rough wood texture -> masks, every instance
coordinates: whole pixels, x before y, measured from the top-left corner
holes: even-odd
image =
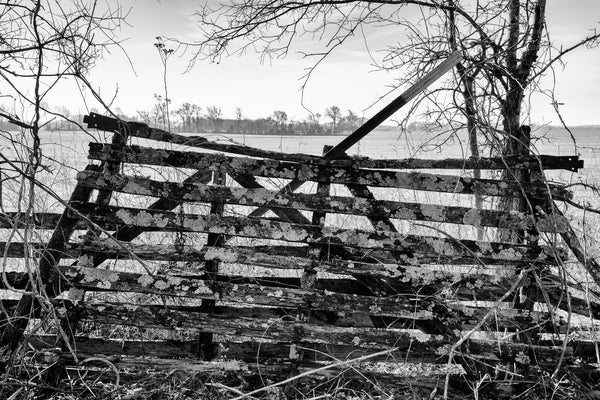
[[[127,122],[130,136],[189,147],[194,147],[221,152],[275,160],[295,162],[313,165],[325,165],[358,168],[393,169],[489,169],[493,170],[514,169],[538,169],[541,164],[542,169],[564,169],[575,171],[583,167],[583,160],[579,160],[579,156],[559,156],[547,155],[525,156],[508,156],[488,158],[426,159],[375,159],[359,156],[351,156],[343,158],[326,159],[321,156],[312,155],[301,153],[284,153],[228,143],[213,142],[202,136],[181,135],[150,127],[145,124],[137,122]],[[101,123],[89,124],[90,128],[109,130],[118,125],[117,120],[90,112],[90,117],[99,120],[112,120],[109,127],[104,127]]]
[[[484,242],[420,236],[381,231],[367,231],[303,225],[242,217],[222,217],[215,215],[195,215],[187,214],[181,218],[176,213],[111,206],[99,206],[92,203],[81,203],[74,206],[78,211],[88,215],[90,219],[99,224],[108,223],[112,224],[133,225],[143,228],[155,228],[166,231],[183,231],[213,233],[235,236],[305,243],[321,243],[326,239],[338,240],[346,246],[371,249],[384,249],[394,251],[404,249],[413,253],[468,256],[478,259],[489,258],[510,261],[542,262],[550,258],[544,252],[543,248],[534,246]]]
[[[197,307],[157,306],[147,306],[136,304],[122,304],[100,303],[72,305],[62,302],[63,306],[77,314],[82,320],[111,325],[126,325],[147,328],[170,329],[192,333],[209,332],[220,335],[236,336],[240,340],[272,340],[280,342],[301,342],[343,345],[352,344],[357,347],[383,349],[394,346],[399,342],[419,341],[424,342],[432,340],[436,343],[435,351],[441,356],[445,355],[444,350],[437,347],[439,340],[456,340],[453,334],[444,339],[443,335],[430,335],[417,331],[402,329],[402,326],[390,324],[391,329],[374,328],[373,322],[364,314],[357,312],[339,313],[330,316],[315,314],[310,324],[297,319],[297,311],[278,308],[252,308],[216,307],[215,314],[205,314],[197,312]],[[517,331],[542,324],[551,329],[553,321],[559,326],[564,325],[565,321],[558,318],[550,319],[548,313],[534,312],[524,310],[500,309],[497,316],[484,324],[483,328],[502,329]],[[488,310],[458,306],[462,319],[458,326],[465,330],[472,329]]]
[[[108,175],[96,173],[81,172],[77,178],[80,184],[98,189],[105,189],[143,196],[149,196],[191,202],[213,202],[218,200],[231,204],[250,206],[268,206],[274,208],[355,215],[362,215],[379,219],[383,217],[404,220],[414,220],[450,223],[511,229],[530,229],[535,226],[542,232],[564,232],[568,224],[566,219],[554,215],[542,216],[534,221],[533,217],[525,213],[482,209],[481,210],[465,207],[391,201],[374,199],[373,195],[367,195],[350,184],[350,187],[363,196],[352,197],[328,196],[319,194],[285,193],[266,189],[259,185],[255,179],[244,179],[248,176],[237,176],[233,177],[244,187],[240,188],[207,185],[199,183],[185,184],[152,180],[148,178],[123,175]],[[290,217],[289,212],[280,216],[289,222],[308,223],[305,217]]]
[[[197,342],[176,340],[149,340],[145,341],[93,338],[78,335],[75,344],[79,354],[91,356],[106,356],[147,357],[167,359],[186,358],[195,358],[197,353]],[[535,360],[541,364],[550,366],[561,353],[563,349],[560,345],[549,343],[539,346],[516,343],[479,340],[469,340],[458,350],[457,357],[475,357],[481,361],[523,362],[527,357],[531,360]],[[294,359],[299,350],[296,344],[275,343],[237,342],[232,339],[218,342],[218,354],[216,358],[273,364],[277,364]],[[393,362],[400,359],[406,362],[446,364],[448,358],[430,351],[436,346],[443,348],[451,344],[448,340],[425,342],[416,341],[408,342],[400,342],[395,346],[397,350],[392,353],[371,358],[372,362]],[[347,345],[326,345],[319,343],[302,343],[305,354],[305,361],[310,362],[330,362],[334,359],[343,360],[356,358],[376,353],[375,349],[365,349]],[[54,336],[32,336],[26,339],[36,350],[54,349]],[[585,350],[587,344],[577,344],[575,354],[569,346],[565,354],[566,359],[590,353]]]
[[[484,313],[485,309],[459,304],[442,305],[431,296],[408,293],[394,297],[363,296],[302,287],[298,289],[281,287],[266,287],[254,284],[219,282],[215,276],[206,280],[189,278],[179,276],[139,274],[80,267],[73,267],[61,271],[69,285],[89,291],[102,291],[129,292],[193,298],[237,304],[243,306],[258,306],[279,307],[289,309],[304,309],[330,311],[340,313],[362,313],[373,316],[380,316],[409,319],[428,320],[433,318],[445,320],[450,318],[454,319],[467,320]],[[509,310],[498,310],[496,314],[497,324],[512,327],[510,320],[512,316],[525,322],[529,317],[534,321],[543,321],[548,317],[546,313],[532,312],[522,314]],[[214,313],[210,310],[202,310],[207,313]]]
[[[233,174],[249,174],[257,176],[287,179],[294,181],[312,181],[342,184],[351,184],[453,193],[476,194],[487,196],[508,196],[513,197],[522,195],[522,189],[517,183],[488,179],[480,179],[458,176],[410,172],[400,172],[381,170],[358,169],[308,165],[268,160],[261,160],[243,157],[230,157],[220,154],[210,154],[158,149],[136,146],[130,146],[122,149],[106,144],[90,143],[90,158],[104,161],[117,159],[127,163],[154,165],[217,171]],[[527,188],[532,197],[545,197],[548,186],[553,198],[558,199],[570,198],[570,193],[558,186],[537,184]]]

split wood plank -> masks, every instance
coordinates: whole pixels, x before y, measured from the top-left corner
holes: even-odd
[[[303,269],[309,267],[312,262],[306,246],[230,246],[222,248],[213,248],[209,247],[197,248],[187,247],[182,254],[177,254],[176,250],[172,245],[162,244],[130,244],[126,242],[116,242],[111,239],[98,239],[86,244],[74,243],[69,244],[67,254],[72,258],[76,257],[80,247],[84,247],[88,250],[103,254],[112,259],[133,259],[132,254],[144,260],[163,261],[204,261],[215,259],[223,262],[262,266],[277,269]],[[399,266],[446,265],[469,265],[474,270],[481,269],[481,264],[470,255],[464,256],[453,255],[415,254],[411,258],[397,262],[386,253],[370,249],[368,253],[362,252],[351,252],[349,260],[330,257],[324,260],[319,260],[318,268],[324,272],[328,272],[341,274],[368,273],[397,278],[402,278],[404,274]],[[486,257],[480,257],[486,266],[514,265],[525,261],[505,260]],[[16,249],[22,249],[22,245],[15,244]],[[553,260],[542,260],[539,262],[549,262]],[[560,262],[561,258],[553,261]]]
[[[217,314],[205,314],[196,312],[194,307],[167,307],[163,305],[147,306],[135,304],[90,303],[74,305],[63,302],[65,308],[75,308],[83,320],[102,324],[134,326],[146,328],[169,329],[191,333],[210,332],[220,335],[236,336],[241,340],[274,340],[280,342],[291,342],[325,343],[343,345],[350,343],[361,348],[386,348],[393,347],[399,342],[439,340],[445,337],[442,335],[430,335],[419,332],[400,329],[370,328],[370,321],[353,318],[351,327],[331,321],[298,322],[294,316],[280,309],[266,308],[244,308],[220,307]],[[551,325],[548,313],[509,309],[498,309],[499,313],[485,323],[483,328],[518,330],[525,329],[540,324]],[[488,311],[484,309],[470,309],[471,315],[466,315],[462,325],[466,329],[475,326]],[[566,321],[555,318],[556,323],[563,326]],[[439,355],[443,355],[443,349],[435,348]]]

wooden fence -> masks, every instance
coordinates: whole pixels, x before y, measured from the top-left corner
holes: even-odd
[[[1,285],[27,291],[19,301],[5,301],[3,344],[15,347],[26,342],[31,360],[64,367],[85,366],[82,361],[103,359],[126,374],[151,369],[177,369],[219,377],[234,375],[256,383],[259,377],[275,382],[290,378],[324,380],[340,377],[348,382],[407,390],[445,390],[460,396],[476,387],[507,396],[523,384],[535,385],[558,370],[594,361],[593,343],[571,341],[566,334],[574,329],[569,313],[598,317],[600,306],[581,295],[582,288],[563,279],[560,267],[572,249],[576,256],[582,251],[567,220],[555,205],[572,197],[564,186],[546,183],[542,170],[581,168],[579,157],[529,156],[471,159],[375,159],[347,156],[324,148],[325,157],[303,154],[285,154],[166,132],[135,122],[126,123],[92,113],[86,120],[89,127],[116,132],[112,143],[90,143],[89,158],[95,162],[78,174],[76,187],[62,216],[39,215],[38,226],[54,232],[47,243],[28,246],[20,242],[0,244],[7,259],[33,255],[40,260],[36,275],[19,272],[5,273]],[[472,208],[475,195],[495,198],[524,198],[527,212]],[[474,240],[473,231],[486,228],[491,234],[502,228],[517,232],[523,240],[518,244]],[[528,171],[528,182],[472,177],[471,170]],[[428,363],[430,375],[417,377],[404,374],[410,365]],[[18,215],[7,214],[0,222],[2,228],[19,228]],[[26,329],[37,321],[54,321],[36,333]],[[462,197],[463,205],[446,205],[449,195]],[[440,199],[440,203],[407,200],[409,192],[413,198]]]

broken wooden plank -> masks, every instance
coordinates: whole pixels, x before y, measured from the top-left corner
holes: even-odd
[[[197,358],[197,341],[187,340],[161,340],[109,339],[93,337],[77,336],[75,342],[78,356],[106,356],[145,357],[169,359],[178,358]],[[457,350],[457,357],[473,357],[480,361],[493,361],[514,362],[523,361],[526,357],[543,366],[553,366],[557,357],[562,354],[563,348],[560,343],[547,343],[542,346],[501,341],[479,340],[469,340]],[[224,338],[219,341],[217,358],[223,360],[239,360],[247,362],[258,362],[271,364],[294,360],[298,352],[298,345],[283,343],[236,342],[231,339]],[[448,338],[436,341],[422,342],[415,340],[411,342],[400,342],[395,346],[397,350],[391,353],[370,358],[370,362],[386,362],[400,360],[404,363],[447,363],[447,357],[437,354],[436,350],[452,344]],[[306,360],[312,362],[330,362],[334,360],[346,360],[374,354],[377,350],[360,348],[349,345],[325,345],[318,343],[302,343],[302,347],[306,353]],[[27,343],[39,352],[55,348],[55,337],[48,335],[26,337]],[[573,343],[576,349],[584,349],[575,352],[571,345],[565,348],[565,358],[567,362],[574,356],[591,353],[586,347]]]
[[[541,262],[547,258],[542,247],[491,242],[478,242],[471,240],[463,240],[414,235],[380,231],[368,231],[327,227],[319,227],[243,217],[221,217],[214,215],[187,214],[182,217],[174,213],[113,206],[99,206],[92,203],[81,203],[74,206],[78,211],[87,215],[96,223],[120,224],[139,227],[139,229],[152,228],[167,231],[181,231],[215,233],[236,236],[306,243],[322,243],[323,239],[338,240],[346,246],[359,248],[380,249],[395,251],[405,249],[413,253],[420,253],[442,255],[457,255],[474,257],[487,257],[500,260]]]
[[[340,168],[325,166],[315,166],[269,160],[262,160],[243,157],[231,157],[220,154],[199,153],[131,146],[122,149],[106,144],[90,143],[89,158],[100,160],[119,160],[126,163],[143,164],[216,171],[232,174],[246,174],[265,177],[288,179],[295,181],[312,181],[342,184],[356,184],[379,187],[385,187],[453,193],[476,194],[491,196],[521,196],[522,190],[518,183],[489,179],[479,179],[459,176],[412,172],[402,172],[383,170]],[[568,199],[572,197],[571,193],[560,186],[535,183],[526,189],[534,197],[546,198],[548,189],[554,199]]]
[[[135,326],[147,328],[170,329],[192,333],[197,332],[210,332],[221,335],[235,336],[242,340],[262,340],[291,341],[345,345],[349,343],[362,348],[381,348],[392,347],[400,342],[442,340],[443,335],[429,335],[418,332],[398,329],[381,329],[360,326],[372,326],[370,321],[353,318],[350,326],[334,321],[325,321],[321,322],[316,319],[310,323],[301,322],[285,311],[271,308],[242,308],[220,307],[217,314],[206,314],[194,312],[198,308],[186,307],[147,306],[135,304],[90,303],[74,305],[63,302],[63,307],[74,308],[84,320],[102,324]],[[540,324],[551,325],[548,313],[509,309],[498,309],[493,318],[485,323],[484,327],[519,330]],[[468,329],[478,323],[487,310],[474,308],[469,310],[461,324],[464,329]],[[442,354],[439,348],[435,348],[438,354]],[[566,322],[555,321],[561,325]],[[57,305],[59,313],[61,307]]]
[[[454,67],[462,58],[462,51],[454,51],[451,55],[421,78],[404,92],[339,143],[324,154],[323,159],[334,159],[343,157],[346,151],[382,123],[393,115],[397,111],[422,92],[431,84],[436,81],[443,75]]]
[[[417,291],[420,295],[435,298],[450,295],[458,300],[494,301],[505,293],[509,284],[507,276],[493,276],[482,274],[456,274],[437,271],[424,271],[418,268],[409,268],[396,281],[394,295],[402,295],[411,294]],[[236,284],[241,289],[246,285],[258,284],[262,287],[269,288],[266,292],[277,294],[282,287],[293,291],[301,287],[301,280],[292,278],[282,279],[270,278],[266,281],[260,276],[247,279],[222,275],[217,275],[215,280],[217,288],[226,287],[234,288]],[[319,279],[316,285],[316,289],[323,292],[363,296],[372,295],[368,289],[361,289],[363,284],[362,276],[368,275],[367,268],[357,275],[361,278],[359,281],[340,278]],[[102,290],[107,283],[95,280],[82,279],[76,266],[58,266],[60,273],[67,278],[61,284],[64,290],[70,289],[72,283],[90,290]],[[11,288],[25,290],[31,277],[26,272],[5,272],[4,280],[0,280],[0,289]],[[163,279],[167,282],[171,281],[194,282],[203,278],[202,274],[203,270],[199,268],[197,275],[183,274],[171,274]],[[219,298],[220,289],[213,294],[208,293],[200,294],[191,293],[187,290],[179,292],[170,291],[170,295],[179,296]],[[161,288],[138,288],[135,284],[131,286],[124,282],[115,284],[113,288],[124,286],[124,290],[130,289],[145,293],[160,293]],[[315,272],[330,272],[333,270],[321,264],[314,267]],[[553,299],[561,294],[556,290],[548,289],[549,294]],[[576,312],[581,308],[574,297],[572,309]],[[380,274],[376,271],[371,275],[389,277],[389,274]],[[88,256],[83,256],[80,263],[84,266]],[[277,305],[275,299],[267,299]],[[587,307],[582,307],[581,311],[587,311]],[[238,295],[238,300],[246,300]],[[100,277],[105,272],[98,272]],[[306,265],[310,266],[308,259]],[[293,260],[288,261],[293,265]]]
[[[248,305],[256,305],[289,308],[306,308],[309,304],[311,309],[344,312],[356,311],[374,315],[414,319],[430,319],[433,313],[426,308],[433,308],[434,304],[424,297],[417,295],[388,298],[344,294],[315,289],[302,289],[271,287],[262,287],[258,285],[229,283],[209,279],[205,280],[165,275],[153,275],[96,269],[83,267],[74,267],[62,273],[69,284],[83,290],[98,291],[131,292],[169,296],[177,296]]]

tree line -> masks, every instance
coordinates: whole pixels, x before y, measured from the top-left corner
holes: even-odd
[[[233,118],[225,117],[221,107],[213,105],[202,107],[194,103],[184,102],[178,107],[167,112],[167,103],[161,95],[155,95],[157,102],[150,110],[137,110],[135,115],[127,115],[117,106],[113,111],[115,116],[125,121],[139,121],[158,128],[175,132],[200,133],[247,134],[306,135],[331,135],[351,132],[356,129],[364,122],[364,118],[358,116],[356,112],[349,110],[345,113],[337,106],[332,106],[325,109],[323,113],[310,114],[303,120],[290,119],[286,111],[276,110],[270,115],[254,119],[246,117],[240,107],[235,108]],[[42,128],[48,130],[78,130],[83,117],[82,113],[74,113],[64,106],[54,107],[54,111],[64,117],[51,119]],[[0,129],[9,130],[16,128],[12,123],[0,119]],[[92,107],[91,112],[100,112]]]
[[[254,119],[246,117],[240,107],[235,108],[233,118],[225,117],[221,107],[214,105],[209,105],[204,108],[194,103],[184,102],[178,107],[167,113],[170,100],[165,101],[161,95],[154,95],[157,101],[151,110],[139,110],[134,118],[151,126],[166,129],[169,125],[172,131],[179,132],[201,133],[206,132],[236,134],[252,134],[317,135],[336,134],[354,130],[363,123],[363,119],[350,109],[344,114],[339,106],[332,106],[325,109],[323,113],[314,113],[301,120],[290,119],[286,111],[276,110],[270,115]]]

